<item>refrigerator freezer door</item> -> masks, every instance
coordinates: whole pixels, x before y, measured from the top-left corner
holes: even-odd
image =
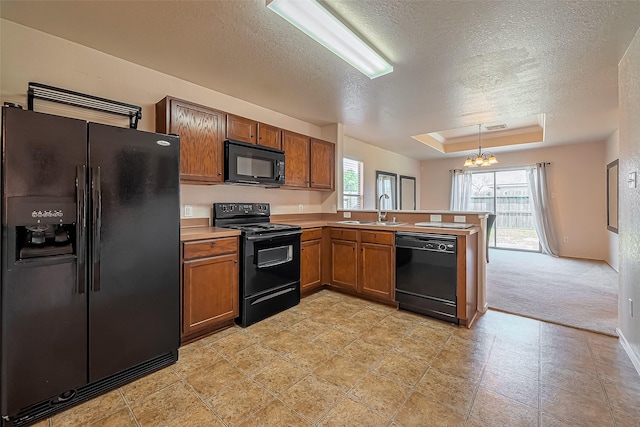
[[[93,382],[164,353],[177,350],[179,342],[179,138],[91,123],[89,127],[89,165],[94,177],[91,208],[94,230],[89,234],[94,236],[91,250],[94,268],[90,277],[99,274],[99,288],[93,282],[89,288],[89,380]]]
[[[14,201],[26,198],[72,201],[72,206],[77,197],[76,177],[77,167],[86,164],[86,144],[87,124],[83,121],[10,108],[2,108],[3,122],[2,261],[1,315],[2,321],[1,344],[1,415],[14,414],[24,407],[84,385],[87,381],[87,294],[79,292],[75,255],[18,260],[17,242],[22,242],[25,236],[16,232],[16,224],[19,220],[9,223],[8,211]],[[65,221],[75,221],[75,211],[71,209],[70,219],[65,211]]]

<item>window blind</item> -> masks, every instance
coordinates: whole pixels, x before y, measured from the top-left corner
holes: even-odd
[[[343,209],[363,209],[363,163],[357,160],[347,158],[343,158]]]

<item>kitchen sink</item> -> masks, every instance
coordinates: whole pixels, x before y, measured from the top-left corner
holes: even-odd
[[[341,224],[358,225],[368,225],[389,226],[395,226],[406,225],[406,223],[396,222],[386,222],[366,221],[350,220],[347,220],[343,221],[338,221],[337,223]]]

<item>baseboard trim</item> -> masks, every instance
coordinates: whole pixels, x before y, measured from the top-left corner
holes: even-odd
[[[481,310],[482,313],[486,313],[486,311],[487,311],[489,307],[488,303],[485,303],[482,309]]]
[[[621,344],[631,361],[640,376],[640,360],[639,356],[634,353],[630,345],[623,334],[620,328],[615,328],[619,336]]]

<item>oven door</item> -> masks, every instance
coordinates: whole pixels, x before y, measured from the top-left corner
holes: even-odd
[[[241,296],[244,298],[256,295],[274,288],[289,284],[299,283],[300,277],[300,241],[301,231],[296,231],[273,234],[266,236],[248,236],[244,238],[243,262],[241,286]]]

